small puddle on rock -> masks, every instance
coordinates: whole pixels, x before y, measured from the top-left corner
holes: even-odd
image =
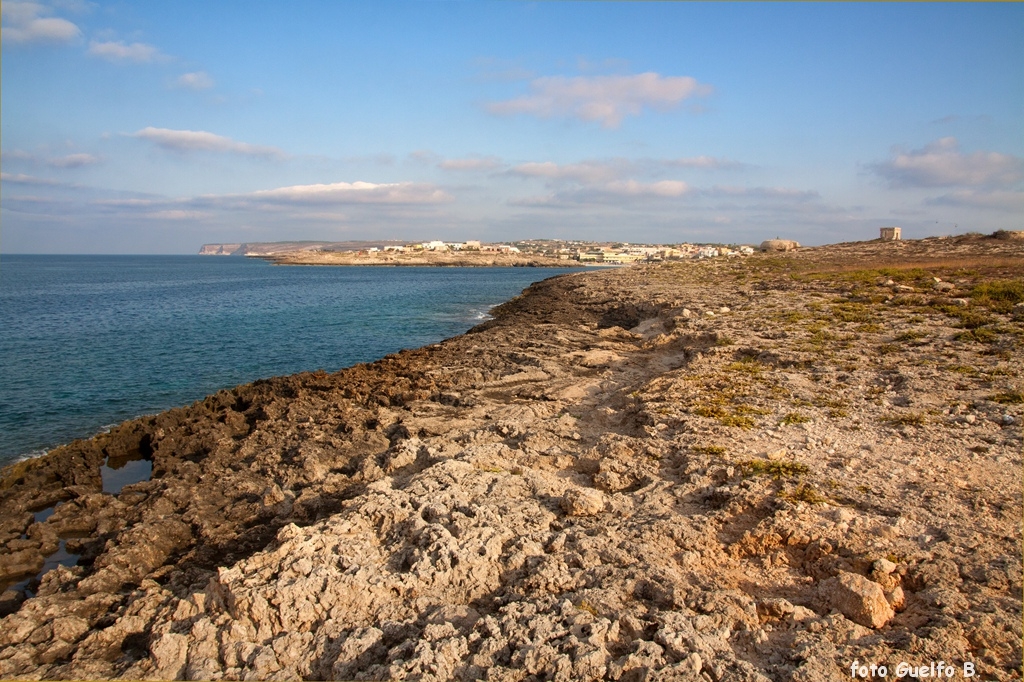
[[[26,598],[35,598],[35,592],[28,587],[32,585],[38,585],[46,574],[59,566],[75,567],[81,555],[69,553],[66,548],[66,539],[60,539],[58,549],[45,559],[42,569],[34,576],[22,580],[8,587],[5,591],[23,592]]]
[[[34,512],[34,521],[37,523],[43,523],[53,514],[55,510],[55,506],[51,506],[39,511]]]
[[[101,467],[101,471],[103,492],[115,495],[119,494],[124,487],[133,484],[150,480],[152,473],[152,460],[143,459],[110,461],[109,456]]]
[[[76,565],[81,555],[69,553],[66,549],[66,539],[60,539],[58,549],[45,560],[43,568],[36,577],[41,580],[44,575],[51,570],[59,566],[72,567]]]

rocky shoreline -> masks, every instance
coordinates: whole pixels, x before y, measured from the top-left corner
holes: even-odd
[[[851,665],[975,665],[980,679],[1019,680],[1021,663],[1022,353],[1024,346],[1024,244],[976,236],[910,242],[842,244],[787,253],[562,275],[534,285],[468,334],[332,374],[309,373],[241,385],[195,404],[131,422],[3,470],[0,485],[0,588],[32,576],[61,548],[79,559],[26,584],[32,595],[8,589],[0,600],[0,677],[28,679],[569,679],[850,680]],[[152,462],[152,479],[104,494],[101,465],[143,459]]]

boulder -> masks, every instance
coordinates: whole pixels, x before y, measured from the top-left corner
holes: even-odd
[[[851,620],[866,627],[877,628],[883,627],[894,617],[895,613],[887,600],[882,586],[861,575],[840,570],[838,576],[823,581],[820,586],[820,594],[825,602]]]
[[[574,488],[567,491],[561,501],[561,506],[564,511],[571,516],[592,516],[601,513],[605,507],[604,495],[598,490]]]
[[[794,240],[770,239],[761,243],[760,247],[760,251],[765,252],[787,252],[800,248],[800,244]]]
[[[992,237],[999,240],[1008,241],[1024,241],[1024,231],[1018,231],[998,230],[992,234]]]

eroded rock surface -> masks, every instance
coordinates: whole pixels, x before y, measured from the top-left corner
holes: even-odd
[[[832,246],[742,259],[659,265],[564,276],[536,284],[467,335],[332,374],[301,374],[234,388],[187,407],[131,422],[4,471],[0,489],[0,581],[9,586],[38,571],[62,540],[79,561],[0,599],[0,676],[25,678],[306,679],[849,680],[851,662],[974,662],[982,679],[1016,680],[1021,660],[1021,357],[1024,322],[1013,314],[1024,258],[1020,242],[966,238]],[[154,477],[111,495],[103,493],[98,468],[109,457],[151,459]]]

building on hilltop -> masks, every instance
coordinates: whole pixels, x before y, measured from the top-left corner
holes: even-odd
[[[884,241],[896,241],[901,240],[901,227],[891,226],[893,227],[884,227],[880,228],[880,239]]]

